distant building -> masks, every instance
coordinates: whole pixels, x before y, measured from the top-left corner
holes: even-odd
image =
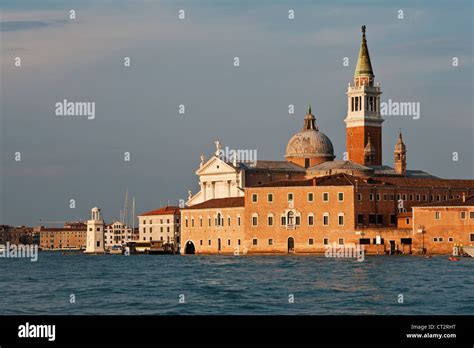
[[[7,242],[18,245],[21,244],[34,244],[35,240],[33,233],[33,228],[24,226],[18,226],[0,225],[0,244],[4,244]]]
[[[128,243],[137,240],[135,237],[136,233],[133,233],[132,228],[123,223],[119,221],[115,221],[110,224],[105,225],[104,240],[106,250],[107,249],[119,248]]]
[[[35,233],[39,234],[40,246],[43,250],[83,250],[86,246],[86,238],[87,228],[85,223],[81,222],[70,222],[63,225],[63,227],[55,228],[40,226],[34,228]]]
[[[104,236],[104,229],[105,223],[101,216],[100,209],[96,207],[91,210],[91,219],[87,221],[87,240],[85,253],[105,253]]]
[[[139,222],[139,242],[163,241],[165,243],[173,244],[177,247],[179,247],[180,239],[180,209],[176,206],[166,206],[155,210],[143,213],[138,216]]]

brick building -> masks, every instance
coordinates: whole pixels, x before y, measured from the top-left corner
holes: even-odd
[[[331,242],[338,245],[362,244],[368,253],[412,253],[417,252],[444,253],[452,251],[453,244],[471,242],[472,219],[461,220],[456,216],[464,212],[451,206],[445,227],[424,214],[433,205],[439,209],[441,205],[474,195],[474,180],[442,179],[421,170],[408,169],[406,146],[401,131],[396,138],[393,153],[393,167],[382,163],[382,119],[380,111],[380,85],[376,84],[368,50],[365,25],[363,26],[361,45],[353,83],[349,85],[347,94],[346,147],[347,160],[336,160],[331,139],[320,131],[310,107],[304,118],[303,128],[291,137],[287,144],[285,156],[286,161],[257,161],[254,170],[234,158],[231,162],[219,157],[220,142],[216,142],[216,152],[206,164],[202,155],[200,169],[195,173],[199,176],[201,190],[194,195],[190,194],[187,208],[182,209],[182,218],[187,221],[181,231],[183,246],[181,253],[232,253],[237,242],[244,253],[322,253]],[[418,234],[420,221],[426,230]],[[259,163],[268,165],[265,170]]]
[[[87,225],[82,222],[71,222],[69,223],[65,223],[63,227],[55,228],[40,226],[34,228],[34,231],[40,234],[40,246],[42,250],[81,250],[86,248],[87,230]]]

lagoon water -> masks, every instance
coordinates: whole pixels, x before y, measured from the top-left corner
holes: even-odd
[[[26,259],[0,259],[0,314],[176,314],[180,315],[197,314],[213,315],[240,314],[286,315],[301,314],[335,315],[348,314],[474,314],[474,258],[463,258],[458,262],[449,261],[447,256],[435,256],[429,259],[419,256],[367,256],[364,262],[347,259],[329,259],[322,256],[239,256],[105,255],[85,255],[77,253],[41,252],[36,263]],[[71,295],[75,295],[75,303],[70,303]],[[403,303],[399,303],[399,295],[403,295]]]

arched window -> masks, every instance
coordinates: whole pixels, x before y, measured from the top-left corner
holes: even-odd
[[[294,223],[294,213],[291,211],[290,210],[287,214],[287,224],[289,225],[293,225]]]

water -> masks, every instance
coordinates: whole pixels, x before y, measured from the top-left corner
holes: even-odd
[[[73,253],[64,255],[56,252],[43,252],[36,263],[26,259],[0,259],[0,314],[248,314],[335,314],[474,314],[474,258],[464,258],[457,262],[449,261],[445,255],[430,259],[416,256],[367,256],[365,263],[347,259],[330,259],[320,256],[225,256],[117,255],[86,255]],[[403,295],[404,304],[397,303],[399,293]],[[76,303],[70,304],[70,294],[75,294]],[[184,295],[185,304],[179,304],[180,295]],[[294,303],[289,303],[290,294],[294,295]]]

